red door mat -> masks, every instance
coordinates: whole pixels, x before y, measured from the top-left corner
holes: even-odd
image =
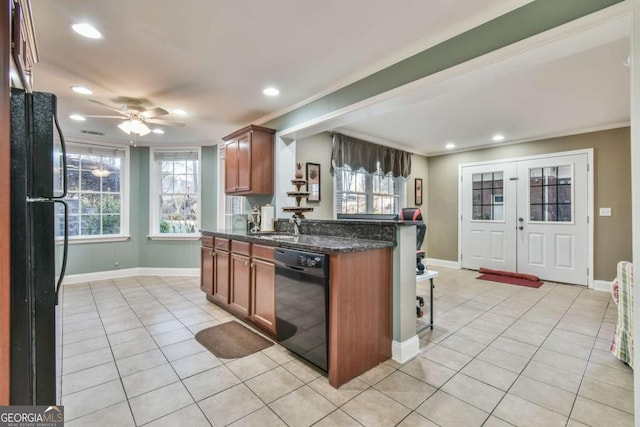
[[[539,288],[543,283],[537,276],[526,274],[497,270],[493,270],[485,268],[480,268],[479,272],[482,273],[477,279],[492,281],[528,287]]]

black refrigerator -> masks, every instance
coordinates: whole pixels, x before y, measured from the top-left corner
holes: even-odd
[[[68,240],[67,206],[63,199],[66,195],[66,154],[63,137],[56,116],[56,95],[39,92],[28,93],[19,89],[12,89],[11,98],[11,320],[10,404],[15,405],[55,405],[59,403],[58,387],[61,370],[61,356],[59,339],[61,311],[57,310],[58,294],[66,266]]]

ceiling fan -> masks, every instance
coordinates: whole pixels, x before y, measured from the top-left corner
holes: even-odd
[[[184,122],[169,120],[158,117],[170,114],[167,110],[158,107],[152,108],[144,108],[140,100],[130,99],[119,108],[94,100],[88,100],[118,113],[120,115],[87,115],[84,117],[119,119],[125,119],[118,126],[122,131],[130,135],[133,134],[141,136],[148,134],[152,130],[146,124],[156,124],[168,126],[179,127],[185,126]]]

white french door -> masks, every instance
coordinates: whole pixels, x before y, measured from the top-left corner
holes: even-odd
[[[588,284],[588,274],[590,246],[588,218],[589,214],[588,194],[589,188],[588,153],[565,154],[529,159],[510,160],[488,164],[465,166],[461,168],[462,181],[461,264],[463,268],[476,269],[482,267],[534,274],[545,280],[584,285]]]

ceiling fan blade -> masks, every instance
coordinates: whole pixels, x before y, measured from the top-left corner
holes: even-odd
[[[163,119],[151,118],[150,119],[146,119],[145,122],[150,123],[169,126],[180,127],[184,127],[186,123],[182,122]]]
[[[153,118],[155,117],[169,114],[168,111],[162,108],[157,107],[155,108],[145,110],[140,113],[143,116],[147,118]]]
[[[128,118],[125,116],[118,116],[100,115],[84,115],[84,117],[95,118],[109,118],[125,120]]]
[[[101,102],[96,100],[88,100],[91,102],[95,103],[111,110],[119,113],[122,114],[126,117],[126,114],[120,109]]]

